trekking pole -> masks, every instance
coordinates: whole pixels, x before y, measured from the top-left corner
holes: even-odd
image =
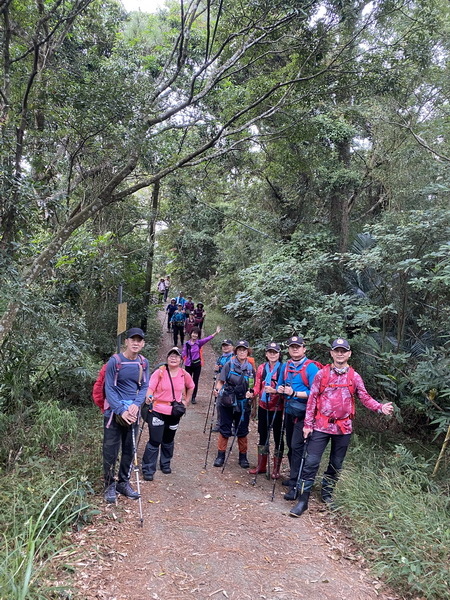
[[[214,409],[212,415],[211,419],[210,428],[208,439],[207,446],[204,469],[208,468],[207,467],[207,463],[209,452],[211,442],[213,426],[214,422]],[[214,408],[216,404],[216,400],[215,399]]]
[[[269,423],[269,411],[267,410],[268,431],[267,434],[266,443],[264,447],[268,449],[268,464],[270,461],[270,436],[273,429],[274,423],[277,413],[277,409],[279,405],[279,399],[275,408],[273,415]],[[256,472],[253,480],[251,483],[252,485],[256,485],[257,478],[258,472]],[[270,468],[267,471],[267,477],[270,481]]]
[[[217,375],[218,374],[215,374],[213,380],[213,384],[210,396],[209,403],[206,416],[205,421],[203,432],[203,434],[205,434],[208,420],[212,402],[212,400],[214,396],[214,391],[216,383]],[[212,418],[214,417],[215,405],[215,401],[214,403],[212,415],[211,419]]]
[[[280,447],[285,433],[286,423],[286,412],[284,407],[283,414],[283,418],[281,431],[279,444],[278,444],[277,449],[277,453],[279,456]],[[274,479],[273,487],[272,490],[271,501],[273,502],[274,498],[275,490],[277,479]]]
[[[137,448],[135,431],[135,427],[132,425],[132,431],[133,453],[134,471],[136,475],[136,488],[139,495],[138,500],[139,506],[139,510],[140,526],[143,527],[143,517],[142,502],[140,490],[139,467],[138,463]],[[141,430],[142,433],[143,426]],[[140,440],[140,434],[139,437]]]
[[[246,398],[245,400],[237,401],[241,403],[241,416],[237,426],[235,429],[235,434],[232,441],[230,448],[224,462],[221,473],[222,472],[223,473],[233,448],[233,446],[237,437],[239,429],[240,426],[243,421],[244,417],[244,403],[246,402]]]
[[[265,446],[265,449],[267,449],[267,466],[266,473],[267,477],[270,481],[270,445],[270,427],[269,410],[269,406],[270,394],[269,394],[267,395],[266,396],[266,409],[267,413],[266,415],[267,429],[268,433]],[[255,479],[255,485],[256,483],[256,477]]]
[[[309,435],[308,436],[304,441],[303,451],[297,479],[294,487],[295,499],[297,498],[298,491],[302,477],[302,474],[306,457],[307,455],[307,449],[308,445]]]

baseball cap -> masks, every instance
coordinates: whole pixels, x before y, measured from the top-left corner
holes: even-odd
[[[228,345],[226,346],[230,345],[233,346],[233,344],[232,340],[228,339],[226,339],[221,342],[221,346]]]
[[[265,350],[266,352],[270,350],[272,350],[279,353],[281,350],[281,349],[278,343],[274,342],[270,342],[266,347]]]
[[[168,351],[167,356],[168,356],[172,354],[176,354],[181,357],[182,355],[180,349],[177,347],[173,347]]]
[[[287,346],[296,345],[304,345],[304,339],[301,337],[297,336],[293,336],[287,340]]]
[[[338,348],[342,348],[346,350],[350,350],[350,346],[348,341],[342,338],[337,338],[332,342],[331,349],[333,350]]]
[[[248,341],[244,340],[241,340],[237,342],[235,348],[242,347],[246,349],[250,348],[249,347],[249,345]]]
[[[130,328],[127,333],[127,338],[130,338],[134,336],[140,336],[143,340],[145,337],[145,335],[142,329],[138,328]]]

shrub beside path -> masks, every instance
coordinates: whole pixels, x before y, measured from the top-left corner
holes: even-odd
[[[154,481],[141,483],[144,524],[140,528],[138,502],[121,497],[117,506],[100,505],[101,513],[92,525],[72,536],[78,551],[64,559],[65,565],[69,564],[78,600],[179,600],[191,599],[278,600],[395,600],[395,596],[370,575],[365,562],[356,552],[347,536],[336,529],[335,517],[323,509],[317,500],[312,501],[310,510],[299,519],[289,517],[288,512],[292,505],[283,499],[284,489],[278,481],[272,503],[272,484],[262,475],[258,476],[256,486],[252,486],[252,476],[237,464],[237,443],[223,473],[212,465],[216,452],[216,433],[212,437],[207,468],[204,468],[209,429],[202,434],[213,381],[213,368],[216,357],[210,344],[204,347],[205,364],[201,376],[198,403],[188,409],[177,432],[171,475],[164,475],[158,469]],[[253,465],[256,459],[256,423],[252,423],[249,441],[249,458]],[[164,333],[159,357],[162,362],[172,344],[171,335]],[[148,438],[146,430],[141,438],[140,455]]]

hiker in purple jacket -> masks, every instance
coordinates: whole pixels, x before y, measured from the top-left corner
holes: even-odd
[[[217,326],[215,333],[202,339],[199,339],[200,334],[200,330],[198,327],[194,327],[190,335],[190,339],[183,345],[182,356],[186,371],[192,376],[195,386],[191,401],[191,404],[196,404],[196,397],[198,389],[198,384],[203,362],[202,353],[202,346],[204,345],[216,336],[221,330],[220,326]]]

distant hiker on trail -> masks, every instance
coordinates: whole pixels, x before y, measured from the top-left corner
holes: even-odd
[[[316,375],[307,404],[303,432],[306,439],[309,435],[307,454],[300,484],[300,495],[298,503],[289,513],[298,518],[308,507],[309,496],[327,444],[331,439],[331,450],[328,466],[324,474],[321,487],[321,499],[332,508],[332,494],[340,473],[352,434],[352,423],[355,413],[355,394],[368,409],[386,415],[392,414],[394,405],[390,402],[383,404],[378,402],[369,395],[360,376],[348,363],[351,353],[349,342],[341,337],[332,342],[330,353],[333,363],[326,366]]]
[[[306,356],[306,348],[303,338],[293,335],[287,342],[290,358],[280,373],[277,391],[285,395],[285,420],[286,442],[288,446],[288,457],[290,465],[290,479],[283,483],[289,485],[289,491],[283,496],[287,500],[295,500],[297,496],[297,489],[296,485],[304,447],[303,424],[307,402],[313,380],[319,368],[313,361],[309,361]]]
[[[149,440],[145,449],[142,461],[142,473],[145,481],[152,481],[157,468],[158,457],[160,454],[160,468],[163,474],[171,474],[171,462],[174,452],[174,440],[182,414],[177,414],[180,408],[174,404],[182,402],[181,413],[189,404],[194,387],[194,383],[191,377],[181,366],[181,354],[179,348],[172,348],[167,354],[167,364],[157,368],[151,376],[145,401],[150,407],[147,421],[149,429]]]
[[[186,335],[190,336],[192,332],[193,329],[196,328],[194,316],[191,312],[187,317],[186,321],[185,322],[185,331]]]
[[[214,467],[220,467],[224,465],[228,439],[232,434],[232,425],[234,424],[239,450],[239,464],[242,468],[249,469],[249,464],[247,456],[249,423],[251,406],[250,401],[253,397],[253,389],[256,375],[254,369],[247,359],[249,345],[246,340],[241,340],[236,343],[235,356],[224,365],[219,375],[215,390],[218,400],[218,405],[220,424],[218,443],[218,454],[214,463]]]
[[[173,315],[177,309],[177,307],[175,298],[172,298],[170,302],[167,306],[166,308],[167,318],[167,331],[170,332],[171,330],[171,320]]]
[[[184,309],[188,316],[195,308],[195,306],[192,300],[192,296],[187,296],[187,299],[184,306]]]
[[[178,304],[177,309],[173,314],[170,322],[173,328],[173,332],[174,346],[178,346],[178,336],[180,336],[180,343],[183,344],[184,342],[184,331],[185,325],[186,315],[181,304]]]
[[[203,303],[199,302],[198,304],[197,302],[197,306],[193,311],[196,326],[201,330],[204,324],[204,322],[206,314],[204,310],[204,306]]]
[[[267,362],[259,366],[256,373],[255,394],[252,412],[255,417],[257,408],[259,441],[258,450],[258,461],[257,466],[249,471],[250,474],[266,473],[270,439],[270,431],[273,431],[274,443],[272,479],[278,479],[284,450],[284,443],[282,437],[282,427],[284,403],[283,395],[277,393],[277,384],[281,369],[285,366],[280,362],[281,350],[279,344],[272,342],[266,346],[265,353]]]
[[[157,285],[158,297],[158,303],[163,303],[165,294],[165,282],[164,278],[160,278],[160,279]]]
[[[184,306],[186,302],[186,300],[183,296],[183,294],[181,290],[176,298],[176,305],[181,304],[181,305],[184,311]]]
[[[217,326],[216,330],[213,334],[202,339],[199,339],[200,331],[196,326],[192,331],[189,340],[183,345],[182,354],[182,358],[184,362],[186,370],[192,377],[195,385],[195,388],[192,397],[191,403],[196,405],[196,400],[198,388],[198,384],[203,362],[202,355],[202,346],[204,345],[216,336],[221,330],[220,326]]]
[[[104,416],[103,461],[105,488],[104,498],[107,503],[115,503],[118,493],[133,499],[138,499],[139,495],[132,487],[129,481],[133,454],[132,428],[137,428],[139,419],[140,409],[145,399],[149,380],[149,370],[148,361],[139,355],[145,344],[144,333],[140,328],[130,328],[124,343],[126,349],[118,355],[111,357],[106,366],[105,385],[106,402]],[[121,448],[121,456],[117,484],[115,480],[115,466]]]
[[[233,351],[233,343],[231,339],[226,339],[222,341],[221,347],[222,353],[217,359],[214,369],[215,373],[215,380],[225,364],[234,356]],[[215,433],[219,432],[220,428],[220,416],[218,408],[218,403],[216,399],[217,412],[216,410],[216,422],[214,426],[211,431]]]
[[[164,282],[165,286],[164,298],[164,302],[167,302],[167,300],[169,293],[171,285],[171,279],[169,275],[166,275]]]

